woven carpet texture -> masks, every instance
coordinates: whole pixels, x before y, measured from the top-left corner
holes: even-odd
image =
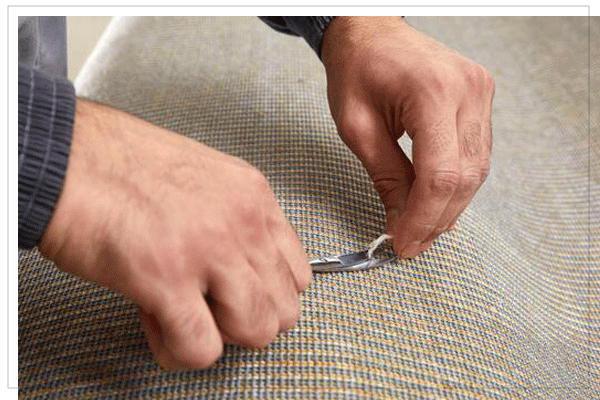
[[[426,253],[412,260],[391,262],[377,269],[352,273],[318,274],[303,296],[300,324],[262,351],[228,346],[218,363],[205,371],[164,372],[153,360],[138,321],[136,307],[122,296],[59,271],[35,251],[19,252],[19,397],[25,399],[600,399],[600,214],[599,53],[600,17],[411,17],[407,22],[483,65],[495,76],[497,86],[493,112],[494,144],[491,175],[452,233],[443,234]],[[302,39],[279,34],[254,17],[120,17],[116,18],[76,82],[78,94],[110,105],[249,161],[265,174],[311,258],[361,249],[386,229],[383,208],[361,164],[341,142],[328,109],[324,68]],[[410,152],[410,142],[403,138],[400,144]]]

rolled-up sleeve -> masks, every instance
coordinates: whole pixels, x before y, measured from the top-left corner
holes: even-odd
[[[331,16],[261,16],[260,19],[276,30],[283,33],[290,34],[303,37],[304,39],[317,54],[320,58],[321,41],[324,33],[328,26],[335,17]]]
[[[68,162],[74,121],[76,97],[73,85],[66,77],[66,65],[64,17],[29,17],[20,19],[19,40],[18,94],[18,241],[20,248],[32,248],[38,244],[50,220],[61,192]]]

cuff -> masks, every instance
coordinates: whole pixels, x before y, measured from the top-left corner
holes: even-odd
[[[261,17],[261,19],[275,29],[285,33],[295,34],[303,37],[305,40],[320,58],[321,42],[322,38],[325,31],[328,26],[335,17],[333,16],[286,16],[284,17]]]
[[[19,68],[18,109],[18,147],[19,155],[18,178],[18,204],[19,248],[33,248],[39,241],[49,222],[60,194],[67,167],[72,135],[76,100],[74,86],[65,78],[49,75],[21,64]]]

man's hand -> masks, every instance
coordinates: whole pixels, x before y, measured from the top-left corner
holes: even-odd
[[[298,293],[307,287],[311,279],[311,271],[299,240],[284,216],[264,176],[243,160],[216,151],[192,140],[152,125],[120,111],[78,99],[71,154],[62,193],[53,216],[40,244],[40,251],[65,271],[114,289],[138,304],[142,323],[152,350],[160,363],[167,368],[202,368],[210,365],[221,355],[224,341],[251,347],[263,347],[272,341],[279,331],[293,328],[299,316]]]
[[[363,163],[380,195],[387,213],[387,232],[394,236],[394,249],[401,257],[413,257],[428,248],[438,235],[453,228],[457,219],[470,202],[488,174],[491,150],[491,111],[495,85],[492,76],[482,67],[414,29],[398,17],[337,17],[326,30],[322,43],[322,59],[326,68],[330,108],[342,139]],[[412,164],[398,145],[397,140],[406,131],[413,141]]]

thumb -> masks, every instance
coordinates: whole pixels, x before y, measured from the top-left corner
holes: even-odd
[[[415,177],[414,170],[412,164],[397,142],[398,134],[387,131],[386,125],[381,118],[367,114],[354,113],[351,122],[338,127],[341,138],[360,160],[366,169],[382,201],[386,211],[387,226],[386,233],[394,235],[399,215],[404,211],[409,192]]]

